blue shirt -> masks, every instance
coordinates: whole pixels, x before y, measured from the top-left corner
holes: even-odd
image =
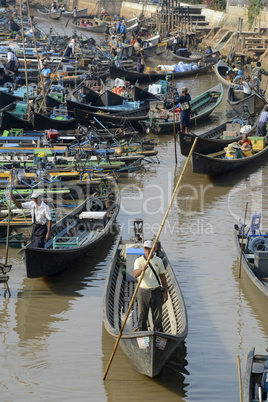
[[[48,68],[44,69],[41,71],[41,73],[44,78],[47,78],[47,80],[45,81],[50,82],[50,77],[49,77],[51,73],[51,70]]]
[[[257,122],[262,123],[268,123],[268,111],[264,111],[260,114],[259,121]]]

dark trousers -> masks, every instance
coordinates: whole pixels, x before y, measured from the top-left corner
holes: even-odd
[[[139,312],[138,325],[140,331],[147,331],[147,322],[149,310],[151,306],[153,322],[154,327],[153,330],[163,332],[162,325],[162,293],[160,287],[153,289],[144,289],[140,288],[138,292],[138,308]]]
[[[40,248],[44,248],[45,243],[45,239],[47,232],[47,225],[43,225],[35,224],[33,226],[31,240],[33,243],[33,247]]]

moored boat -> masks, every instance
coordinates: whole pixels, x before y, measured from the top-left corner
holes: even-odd
[[[198,137],[197,141],[195,145],[195,152],[197,152],[205,155],[221,151],[229,144],[235,141],[239,141],[242,137],[240,133],[241,127],[244,127],[238,123],[234,123],[231,121],[227,121],[223,123],[202,134],[196,135],[193,133],[187,133],[179,132],[179,139],[181,154],[188,157],[191,148],[196,137]],[[234,129],[237,130],[235,127],[236,124],[240,127],[238,131],[232,131],[228,131],[229,127],[234,126]],[[253,125],[246,133],[247,135],[251,135],[254,129]],[[224,139],[224,133],[229,134]],[[230,135],[232,132],[233,136]]]
[[[77,29],[84,31],[87,31],[95,33],[103,33],[105,32],[107,28],[107,24],[104,22],[103,21],[100,25],[96,25],[82,26],[79,24],[77,24],[71,23],[72,28]]]
[[[226,63],[221,60],[219,60],[215,66],[213,68],[217,77],[225,87],[229,87],[232,83],[232,82],[227,80],[226,77],[227,72],[231,69],[230,68]]]
[[[253,137],[250,136],[250,138],[253,143],[253,155],[247,157],[236,159],[225,159],[225,152],[223,148],[221,151],[206,155],[197,152],[193,152],[192,157],[192,164],[193,172],[211,175],[220,175],[239,168],[242,168],[248,165],[257,166],[257,163],[265,162],[267,160],[268,148],[265,142],[265,138]],[[261,143],[261,147],[256,147],[254,151],[254,143]]]
[[[57,274],[71,266],[82,256],[95,246],[97,242],[105,236],[110,233],[113,224],[119,211],[120,205],[120,195],[111,188],[105,195],[97,197],[93,196],[88,198],[51,228],[51,239],[45,244],[45,248],[34,248],[32,242],[22,249],[23,257],[26,267],[27,277],[34,278]]]
[[[252,217],[250,226],[248,230],[246,230],[241,219],[240,218],[239,225],[236,224],[234,233],[237,252],[239,256],[242,248],[241,264],[244,271],[261,293],[268,299],[268,266],[267,262],[268,258],[268,235],[264,232],[262,233],[260,228],[261,220],[261,214],[255,214]],[[242,234],[243,236],[243,246],[242,243]]]
[[[227,92],[227,101],[229,104],[237,114],[241,115],[246,107],[251,116],[254,116],[258,112],[260,112],[267,103],[264,97],[258,93],[253,89],[250,94],[245,97],[243,90],[237,89],[237,87],[233,85],[230,85]]]
[[[173,75],[173,73],[168,71],[166,72],[160,72],[140,73],[136,71],[132,70],[128,70],[111,66],[109,66],[111,78],[125,77],[126,81],[135,82],[138,80],[140,82],[148,82],[146,81],[154,82],[161,79],[165,79],[167,75]],[[194,75],[199,74],[206,73],[215,63],[207,63],[195,70],[191,70],[187,71],[174,73],[174,79],[177,79]]]
[[[186,308],[180,288],[165,251],[160,247],[156,254],[162,259],[165,269],[165,275],[167,280],[168,292],[168,299],[164,304],[162,308],[162,315],[163,332],[154,331],[150,314],[148,331],[141,331],[137,330],[138,324],[138,303],[136,298],[132,308],[132,314],[128,319],[120,340],[120,346],[135,368],[139,372],[150,377],[154,377],[159,374],[174,351],[187,336],[188,328],[188,321]],[[119,238],[114,251],[106,280],[103,297],[103,319],[105,328],[108,333],[116,339],[121,328],[123,315],[127,310],[136,286],[137,282],[133,275],[134,271],[133,264],[133,256],[137,257],[143,253],[142,245],[136,235],[134,242],[130,240],[124,242]]]
[[[41,16],[45,16],[50,18],[54,20],[60,19],[60,18],[62,14],[62,10],[60,9],[59,9],[56,11],[52,12],[48,9],[44,9],[46,8],[43,9],[39,9],[37,10],[38,12]]]
[[[204,119],[210,115],[217,106],[221,103],[223,96],[223,89],[221,84],[218,85],[210,89],[197,97],[193,99],[189,102],[191,106],[191,112],[190,123],[192,124]],[[140,123],[145,131],[149,131],[155,134],[160,134],[169,133],[173,130],[174,126],[173,121],[173,111],[163,110],[159,113],[160,112],[155,113],[151,111],[149,119],[145,120],[141,120]],[[180,121],[179,114],[175,112],[175,129],[178,130],[180,126]]]
[[[255,354],[255,347],[252,347],[248,352],[245,372],[244,376],[243,391],[243,402],[267,401],[268,381],[268,358],[267,354],[265,355]]]

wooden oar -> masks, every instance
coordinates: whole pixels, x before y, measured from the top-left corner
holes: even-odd
[[[151,258],[152,257],[154,248],[157,243],[168,215],[178,189],[185,170],[189,160],[193,152],[198,137],[196,137],[193,144],[185,163],[182,171],[176,185],[174,190],[168,207],[165,214],[158,232],[156,237],[154,241],[154,244],[150,252],[145,264],[145,269],[146,269]],[[127,320],[128,318],[133,304],[138,290],[141,282],[143,278],[145,270],[144,270],[141,274],[133,295],[131,300],[124,320],[117,339],[113,350],[107,366],[102,380],[105,380],[111,364],[116,351],[122,334]]]
[[[248,205],[248,201],[246,204],[246,206],[244,218],[243,228],[242,237],[240,253],[239,266],[239,279],[241,276],[241,262],[242,258],[243,244],[244,237],[245,225],[246,218]]]
[[[239,379],[239,388],[240,402],[242,402],[242,386],[241,373],[240,358],[241,357],[237,356],[238,369]]]
[[[13,174],[13,166],[11,172],[10,186],[9,199],[8,216],[7,233],[6,245],[5,256],[5,265],[7,265],[8,257],[8,253],[9,235],[10,224],[11,212],[11,198],[12,192]]]

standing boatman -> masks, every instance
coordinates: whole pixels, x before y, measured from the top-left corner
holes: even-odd
[[[42,193],[39,191],[34,191],[31,197],[32,201],[20,203],[14,196],[15,195],[11,194],[11,198],[12,200],[18,208],[23,208],[30,209],[33,223],[31,240],[33,243],[33,247],[44,248],[44,242],[49,240],[52,223],[50,210],[49,206],[42,201]]]

